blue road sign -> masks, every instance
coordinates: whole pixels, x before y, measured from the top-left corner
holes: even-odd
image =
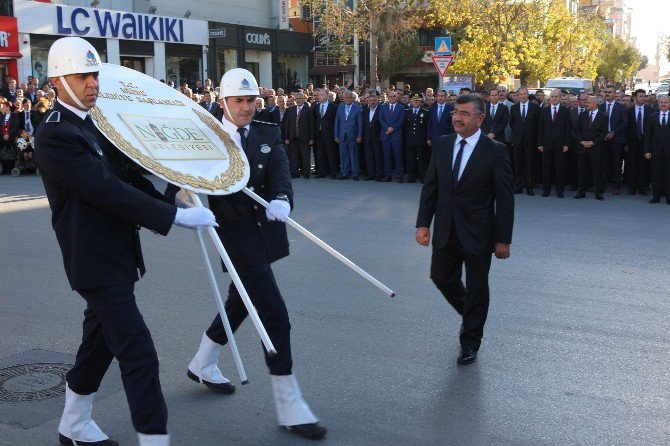
[[[452,45],[450,35],[445,37],[435,37],[435,55],[452,55]]]

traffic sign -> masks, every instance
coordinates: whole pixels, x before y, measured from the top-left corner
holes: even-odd
[[[435,37],[435,54],[438,55],[447,55],[447,56],[452,54],[452,45],[450,36],[444,37]]]
[[[436,55],[432,57],[433,63],[437,70],[440,77],[444,77],[447,71],[453,62],[454,57],[449,55],[450,56],[444,55]]]

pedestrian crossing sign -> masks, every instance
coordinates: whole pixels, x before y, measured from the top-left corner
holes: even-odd
[[[442,56],[448,56],[452,54],[452,50],[451,37],[447,36],[448,37],[435,37],[435,54]]]

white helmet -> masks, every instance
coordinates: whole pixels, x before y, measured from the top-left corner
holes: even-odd
[[[59,77],[72,74],[91,73],[100,71],[102,67],[100,56],[94,47],[88,42],[82,38],[78,37],[66,37],[56,40],[52,45],[48,54],[48,66],[47,75],[50,77]]]
[[[253,74],[248,70],[241,68],[235,68],[225,72],[221,79],[220,88],[220,96],[223,97],[248,96],[259,96],[259,89],[258,84]]]

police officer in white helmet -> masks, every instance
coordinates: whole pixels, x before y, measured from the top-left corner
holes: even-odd
[[[82,341],[77,353],[75,364],[66,377],[65,407],[59,425],[59,442],[63,445],[117,446],[118,442],[105,434],[91,418],[92,404],[101,381],[113,359],[117,358],[139,445],[168,446],[167,411],[160,385],[157,356],[150,333],[135,303],[134,284],[145,271],[139,238],[139,227],[145,227],[165,236],[173,224],[190,228],[216,224],[212,213],[206,208],[179,209],[168,202],[141,173],[139,168],[107,141],[94,125],[89,110],[95,106],[99,91],[98,73],[103,68],[96,48],[80,37],[64,37],[53,43],[48,56],[48,73],[59,95],[53,110],[46,115],[35,136],[36,158],[52,212],[52,224],[60,246],[69,283],[86,301]]]
[[[281,140],[280,129],[276,124],[254,120],[255,104],[259,91],[256,79],[248,70],[238,68],[227,71],[222,77],[220,91],[224,113],[222,121],[225,129],[239,148],[245,150],[251,169],[248,187],[270,203],[267,211],[240,191],[230,195],[209,197],[209,206],[213,211],[219,225],[217,231],[277,351],[277,356],[264,355],[270,372],[278,424],[303,437],[313,439],[321,438],[327,433],[304,400],[292,369],[289,315],[271,269],[271,263],[289,255],[289,247],[285,224],[293,203],[293,197],[288,159]],[[187,374],[189,378],[205,385],[214,392],[225,394],[234,393],[235,387],[219,370],[217,360],[228,340],[218,314],[209,328],[202,336],[199,349],[189,364]],[[235,285],[231,282],[225,307],[232,329],[236,330],[248,314]],[[179,189],[169,184],[165,197],[174,197]]]

